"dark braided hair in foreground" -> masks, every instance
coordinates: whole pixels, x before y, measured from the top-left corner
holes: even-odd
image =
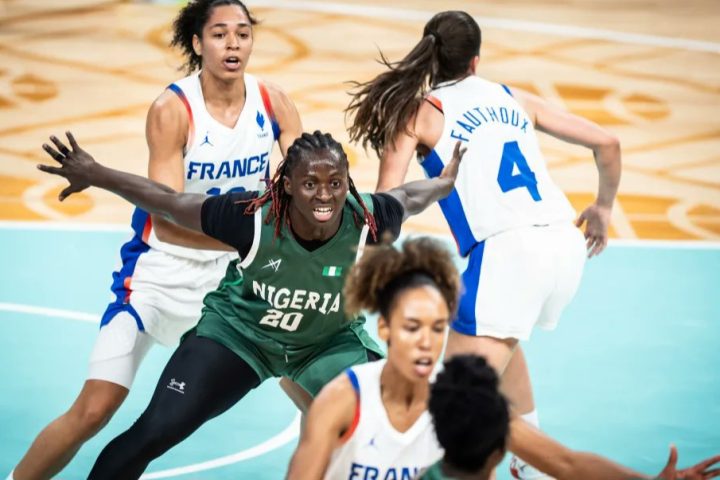
[[[243,10],[249,21],[251,26],[255,26],[258,22],[250,13],[244,3],[238,0],[191,0],[179,12],[173,23],[173,36],[170,45],[180,48],[187,60],[183,66],[188,74],[202,67],[202,58],[194,51],[193,44],[193,36],[196,35],[202,40],[202,31],[210,16],[214,8],[219,6],[234,5],[238,6]]]
[[[264,193],[250,202],[245,213],[252,214],[268,202],[273,202],[265,219],[265,224],[275,221],[275,238],[280,236],[283,223],[290,225],[288,210],[292,197],[285,192],[283,179],[290,176],[300,162],[311,160],[320,157],[333,159],[337,164],[345,166],[348,171],[348,185],[350,194],[356,199],[364,214],[362,221],[354,211],[356,224],[361,225],[365,222],[369,227],[372,238],[377,241],[377,230],[374,218],[368,209],[357,190],[352,179],[349,174],[349,164],[347,156],[341,144],[330,135],[316,130],[313,134],[303,133],[301,137],[297,138],[289,148],[285,157],[278,166]]]
[[[432,385],[429,402],[429,411],[432,416],[438,440],[445,451],[444,460],[453,467],[463,472],[474,473],[483,468],[491,454],[498,450],[504,453],[509,430],[509,411],[507,401],[498,390],[498,376],[482,356],[471,355],[457,355],[448,360]]]
[[[378,312],[387,319],[401,292],[407,289],[428,285],[435,287],[441,294],[447,304],[449,312],[453,315],[457,307],[461,285],[459,275],[450,252],[440,241],[427,237],[418,237],[404,242],[399,250],[391,245],[385,244],[367,248],[360,260],[354,265],[347,276],[344,291],[346,312],[353,315],[363,309],[372,313]]]

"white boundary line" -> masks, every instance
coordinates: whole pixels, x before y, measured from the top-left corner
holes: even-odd
[[[38,221],[0,221],[0,230],[67,231],[92,232],[110,232],[131,233],[130,226],[122,224],[69,223],[65,222]],[[632,248],[701,249],[713,250],[720,249],[720,242],[701,240],[653,240],[631,239],[612,239],[608,242],[610,247]],[[421,232],[408,232],[410,236],[429,235],[449,240],[453,240],[448,236],[433,234],[425,234]]]
[[[481,26],[506,30],[541,33],[564,37],[596,39],[631,44],[681,49],[720,54],[720,43],[682,38],[665,37],[653,35],[620,32],[602,29],[502,18],[474,17]],[[293,10],[333,13],[347,15],[407,21],[428,21],[436,12],[417,10],[345,4],[341,3],[292,0],[256,0],[251,2],[251,6],[282,8]]]
[[[95,314],[50,308],[19,304],[9,303],[0,303],[0,311],[6,311],[31,314],[68,319],[89,323],[95,323],[99,324],[100,316]]]
[[[281,447],[292,441],[299,435],[300,427],[300,413],[298,412],[290,424],[281,432],[262,443],[242,451],[227,456],[204,462],[160,471],[142,475],[140,479],[144,480],[149,479],[154,479],[165,478],[199,472],[237,463],[259,456]]]
[[[142,479],[154,479],[165,478],[208,470],[237,463],[262,455],[285,445],[297,437],[300,430],[300,413],[298,412],[290,423],[284,430],[265,441],[257,445],[233,454],[200,463],[149,473],[140,477]],[[0,303],[0,311],[8,311],[75,320],[88,323],[98,323],[101,318],[97,315],[79,312],[11,303]]]
[[[102,232],[132,232],[131,228],[128,224],[106,223],[90,223],[47,221],[0,221],[0,229],[13,230],[37,230],[60,231]]]

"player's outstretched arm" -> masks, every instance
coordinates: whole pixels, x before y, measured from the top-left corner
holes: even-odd
[[[569,449],[518,417],[514,417],[510,424],[509,450],[539,470],[559,480],[571,480],[581,478],[585,480],[634,480],[645,479],[668,480],[684,479],[689,480],[704,480],[720,476],[720,470],[710,468],[720,461],[720,456],[713,457],[685,470],[676,470],[677,454],[675,447],[671,447],[671,455],[665,468],[658,477],[645,475],[613,462],[606,458],[592,453],[578,452]]]
[[[47,173],[61,176],[68,180],[69,184],[59,195],[59,200],[62,201],[69,196],[93,186],[107,190],[124,198],[147,212],[162,216],[173,222],[190,229],[201,231],[201,207],[207,195],[179,193],[171,188],[143,177],[108,168],[96,162],[93,157],[80,147],[71,133],[66,132],[71,149],[54,136],[49,137],[56,148],[44,143],[42,148],[61,165],[58,167],[39,164],[37,168]]]
[[[357,398],[354,390],[346,374],[341,374],[323,388],[311,404],[298,446],[291,460],[287,474],[287,480],[319,480],[324,477],[334,448],[338,447],[342,436],[352,425],[356,407]]]
[[[621,152],[619,138],[592,121],[573,114],[548,102],[540,97],[518,89],[512,89],[513,94],[529,114],[538,130],[567,142],[584,146],[592,150],[599,176],[598,194],[595,202],[584,210],[578,218],[576,224],[581,227],[585,224],[585,236],[587,240],[588,256],[600,254],[607,244],[609,222],[612,208],[618,188],[621,174]]]
[[[401,185],[386,192],[394,197],[403,205],[404,211],[404,220],[413,215],[420,213],[433,203],[446,197],[452,190],[458,174],[460,163],[467,149],[466,147],[461,147],[461,143],[458,141],[455,147],[451,161],[447,164],[438,177],[410,182]]]

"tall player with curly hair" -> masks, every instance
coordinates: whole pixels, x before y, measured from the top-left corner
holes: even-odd
[[[270,170],[270,154],[276,140],[283,154],[303,130],[295,106],[279,87],[261,81],[246,71],[253,49],[255,19],[240,0],[192,0],[181,10],[174,21],[172,44],[184,53],[187,76],[171,84],[152,104],[147,115],[146,136],[149,149],[148,177],[177,191],[213,194],[235,191],[253,191],[263,187]],[[47,479],[60,472],[84,443],[105,426],[126,398],[142,360],[155,342],[171,347],[178,343],[180,335],[196,323],[204,295],[217,286],[229,261],[236,256],[222,243],[203,234],[180,227],[141,209],[135,209],[131,224],[135,236],[121,248],[122,268],[113,274],[112,292],[115,298],[103,314],[99,333],[91,355],[87,379],[72,406],[40,433],[13,473],[16,480]]]
[[[139,207],[179,225],[203,233],[235,249],[240,258],[230,263],[219,287],[206,296],[198,326],[188,333],[165,367],[149,406],[130,429],[113,440],[102,452],[89,477],[94,479],[137,478],[150,462],[194,432],[203,423],[227,410],[263,381],[272,377],[288,377],[312,396],[347,367],[380,357],[380,350],[364,330],[364,317],[344,313],[342,290],[346,274],[366,245],[386,236],[397,238],[402,221],[446,195],[452,188],[463,152],[458,145],[454,158],[440,177],[405,184],[385,194],[358,194],[349,175],[349,163],[342,146],[328,134],[305,133],[293,143],[265,193],[239,192],[215,196],[177,192],[163,184],[101,166],[68,135],[72,150],[52,136],[55,147],[43,146],[61,167],[39,165],[40,170],[66,177],[70,184],[60,195],[60,199],[93,185],[118,194]]]

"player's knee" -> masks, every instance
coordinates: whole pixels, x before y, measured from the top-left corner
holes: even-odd
[[[83,428],[88,434],[93,435],[102,429],[110,421],[117,408],[107,404],[101,404],[99,405],[94,405],[86,409],[82,413],[81,422],[84,428]]]
[[[102,429],[110,420],[122,402],[122,400],[114,398],[96,398],[90,402],[86,402],[82,405],[73,408],[69,413],[72,417],[76,426],[78,433],[88,437],[92,436]]]
[[[134,443],[138,445],[142,451],[152,458],[158,457],[187,437],[192,431],[186,427],[187,422],[170,417],[161,412],[145,411],[132,427],[132,429],[135,439]]]

